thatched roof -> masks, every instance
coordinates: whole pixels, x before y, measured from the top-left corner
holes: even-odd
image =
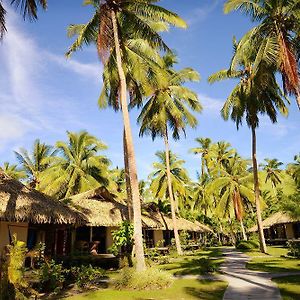
[[[279,224],[293,223],[294,222],[300,221],[300,220],[296,220],[290,217],[287,213],[282,212],[278,212],[270,216],[263,221],[263,228],[269,228],[274,225]],[[256,224],[255,226],[254,226],[247,231],[251,232],[256,232],[258,229]]]
[[[101,226],[112,227],[119,226],[122,222],[128,218],[128,212],[126,204],[116,200],[115,196],[102,187],[96,189],[71,197],[68,199],[63,200],[71,206],[74,210],[79,212],[85,216],[88,225],[93,226]],[[163,214],[156,209],[150,208],[148,204],[143,207],[142,217],[143,227],[154,229],[166,229],[173,230],[173,223],[171,218]],[[202,232],[211,231],[205,226],[200,224],[196,224],[182,218],[178,218],[178,230],[184,230]]]
[[[76,213],[67,206],[35,190],[30,189],[18,181],[9,177],[0,167],[0,221],[15,222],[29,222],[41,224],[42,223],[71,224],[76,224],[84,222],[82,218],[78,213]]]

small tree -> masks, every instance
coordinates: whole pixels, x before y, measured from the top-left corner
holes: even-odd
[[[132,224],[128,221],[124,221],[121,225],[119,229],[113,232],[113,239],[114,243],[112,247],[111,246],[111,251],[116,255],[120,253],[122,251],[127,258],[128,262],[128,264],[131,268],[133,266],[132,257],[132,253],[134,242],[133,236],[134,234],[134,228]]]

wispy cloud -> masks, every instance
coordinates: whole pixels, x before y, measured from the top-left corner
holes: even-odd
[[[220,116],[220,111],[224,103],[224,100],[216,98],[214,98],[204,94],[198,94],[199,99],[203,105],[204,113],[208,113]]]
[[[208,3],[204,5],[193,10],[193,12],[187,18],[187,23],[190,25],[192,25],[196,23],[203,22],[209,15],[218,5],[220,1],[218,0],[211,0],[207,1],[204,1]]]
[[[100,80],[102,71],[99,64],[83,63],[73,59],[68,61],[63,57],[46,51],[36,43],[34,39],[22,30],[19,21],[14,12],[10,11],[7,23],[8,32],[0,48],[0,63],[1,67],[0,80],[0,127],[1,151],[9,144],[11,146],[23,139],[28,135],[33,135],[40,131],[54,132],[59,128],[76,124],[77,126],[81,125],[78,116],[81,112],[76,110],[73,99],[62,91],[50,86],[48,82],[52,75],[48,73],[48,69],[56,69],[60,67],[67,71],[72,72],[75,77],[84,78],[98,85]]]

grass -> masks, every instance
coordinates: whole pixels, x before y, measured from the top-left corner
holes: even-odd
[[[118,291],[109,289],[93,292],[86,294],[78,295],[67,298],[69,300],[87,300],[91,299],[96,300],[121,300],[148,300],[152,299],[175,300],[173,299],[182,300],[221,300],[227,286],[227,283],[220,281],[211,281],[191,279],[177,279],[170,288],[162,289],[164,290],[146,291]]]
[[[274,282],[276,282],[280,290],[283,300],[296,300],[300,299],[300,275],[298,276],[290,276],[273,279]]]
[[[171,274],[176,276],[187,275],[202,275],[213,272],[218,270],[220,265],[225,259],[221,258],[222,254],[220,248],[212,248],[208,250],[201,250],[197,251],[190,255],[186,255],[181,257],[174,257],[170,259],[170,263],[157,266],[159,269],[170,272]]]
[[[287,254],[288,250],[287,248],[275,247],[268,247],[268,255],[265,255],[259,252],[255,252],[251,251],[245,253],[253,258],[247,264],[247,268],[251,270],[256,270],[263,271],[271,273],[275,273],[290,272],[300,271],[300,260],[295,258],[283,257]]]

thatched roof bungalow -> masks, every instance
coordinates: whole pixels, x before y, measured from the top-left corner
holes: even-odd
[[[291,239],[296,239],[300,238],[300,219],[295,219],[291,217],[288,213],[282,212],[278,212],[266,218],[263,222],[263,226],[266,239],[270,242],[278,240],[279,241],[285,241]],[[255,232],[258,230],[257,225],[255,225],[247,231],[251,232]]]
[[[74,211],[84,215],[88,226],[92,229],[89,233],[86,228],[78,228],[76,240],[83,239],[88,236],[90,241],[97,239],[103,246],[102,251],[106,251],[112,244],[112,233],[124,220],[128,219],[128,212],[126,204],[119,201],[114,195],[109,193],[105,188],[102,187],[62,200],[75,210]],[[142,207],[142,222],[144,230],[144,236],[147,244],[154,246],[159,240],[170,240],[172,237],[173,223],[170,217],[161,213],[154,204],[144,204]],[[178,218],[177,222],[179,230],[184,230],[197,233],[212,232],[210,228],[197,222],[193,223],[183,218]]]
[[[13,235],[16,234],[18,239],[27,242],[27,239],[31,237],[33,233],[32,229],[37,225],[45,226],[48,224],[56,224],[55,228],[57,228],[73,224],[81,224],[85,221],[81,215],[62,203],[51,198],[35,190],[28,188],[20,182],[10,177],[0,169],[0,252],[2,251],[3,247],[9,243]],[[36,243],[37,238],[35,235],[34,239]]]

